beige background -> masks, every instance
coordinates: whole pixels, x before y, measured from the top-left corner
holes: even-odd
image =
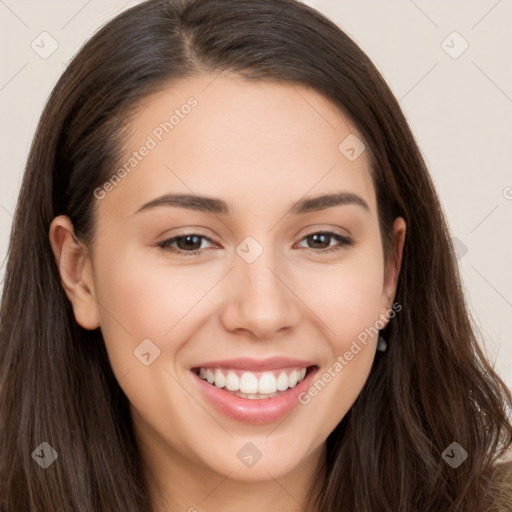
[[[375,63],[399,100],[430,168],[448,218],[451,231],[461,249],[459,261],[469,304],[486,339],[486,350],[508,385],[512,387],[512,153],[512,0],[317,0],[307,2],[331,18],[356,41]],[[0,97],[1,184],[0,193],[0,277],[3,281],[8,238],[23,169],[37,121],[50,91],[69,60],[92,33],[117,13],[136,3],[119,0],[0,0],[0,36],[1,40]],[[54,48],[59,45],[51,55],[43,55]]]

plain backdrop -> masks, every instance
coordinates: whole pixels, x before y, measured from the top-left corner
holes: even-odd
[[[428,165],[444,207],[459,256],[459,262],[468,304],[484,337],[485,350],[508,386],[512,387],[512,77],[512,0],[315,0],[306,2],[332,19],[368,54],[382,74],[400,103]],[[0,212],[0,277],[3,282],[10,229],[25,163],[38,119],[54,84],[80,46],[105,22],[123,10],[137,3],[120,0],[0,0],[0,26],[1,60],[0,73],[1,165]],[[426,323],[417,329],[430,329]]]

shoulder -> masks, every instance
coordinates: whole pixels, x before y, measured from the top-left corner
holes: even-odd
[[[512,449],[509,449],[506,455],[497,461],[493,469],[490,479],[487,496],[489,500],[489,507],[487,512],[512,512]]]

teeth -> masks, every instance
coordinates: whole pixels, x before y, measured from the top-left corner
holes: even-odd
[[[276,396],[278,393],[294,387],[305,378],[306,372],[306,368],[297,368],[287,372],[283,370],[276,372],[269,371],[256,374],[248,371],[243,371],[229,370],[217,368],[200,368],[198,373],[201,378],[214,385],[218,388],[225,388],[244,398],[251,399],[255,399],[270,398]]]
[[[271,373],[264,373],[260,378],[258,386],[258,392],[261,394],[268,394],[273,393],[277,391],[277,384],[276,377]]]
[[[258,393],[258,381],[257,377],[253,374],[249,372],[244,372],[240,379],[240,388],[239,388],[242,393],[250,394],[254,394]]]
[[[294,387],[297,383],[298,378],[297,371],[295,370],[291,372],[288,378],[288,386],[290,387]]]
[[[240,380],[238,376],[233,372],[229,372],[226,378],[226,388],[231,391],[238,391],[240,388]]]
[[[220,369],[216,369],[214,376],[215,380],[215,386],[219,388],[223,388],[226,384],[226,379],[224,375],[221,371]]]
[[[282,391],[288,389],[288,378],[287,373],[283,372],[278,376],[277,381],[277,390]]]

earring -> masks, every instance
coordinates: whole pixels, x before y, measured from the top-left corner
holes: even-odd
[[[380,333],[379,336],[377,346],[377,351],[384,352],[387,350],[387,343],[383,336]]]

